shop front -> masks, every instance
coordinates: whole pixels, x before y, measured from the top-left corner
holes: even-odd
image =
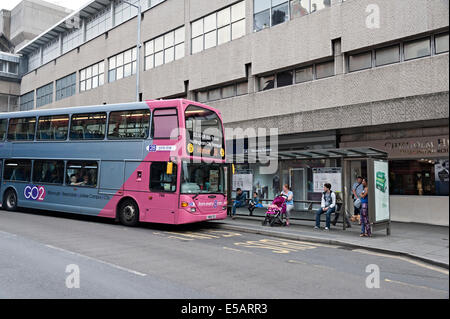
[[[371,140],[344,142],[339,144],[339,148],[354,147],[371,147],[385,151],[388,155],[389,165],[390,196],[392,219],[394,221],[425,223],[429,224],[449,226],[449,216],[448,212],[449,206],[449,135],[438,135],[436,136],[428,136],[404,138],[397,138],[378,140]],[[357,175],[360,171],[364,176],[364,167],[355,166],[351,168]]]

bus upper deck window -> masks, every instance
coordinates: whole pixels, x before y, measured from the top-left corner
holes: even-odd
[[[173,139],[178,137],[178,126],[179,128],[177,110],[174,108],[168,108],[166,109],[155,109],[153,113],[152,130],[152,137],[155,139]]]

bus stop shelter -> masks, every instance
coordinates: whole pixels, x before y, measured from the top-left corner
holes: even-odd
[[[279,151],[266,156],[268,159],[281,161],[286,160],[295,160],[302,161],[335,159],[340,165],[341,199],[338,203],[342,206],[339,211],[343,224],[343,229],[346,230],[346,219],[354,202],[351,197],[353,180],[351,173],[351,168],[352,162],[357,161],[364,162],[367,172],[369,195],[368,193],[369,220],[372,226],[372,231],[386,230],[386,234],[390,236],[390,218],[389,195],[389,171],[387,158],[388,154],[386,152],[373,148],[341,148],[337,149],[326,149],[290,151]],[[234,154],[234,160],[239,163],[243,163],[247,159],[245,154]],[[313,204],[318,202],[305,200],[299,201],[294,199],[295,203],[302,203],[309,206],[311,210]],[[228,185],[233,185],[232,174],[228,174]],[[228,198],[232,198],[233,187],[228,187]],[[266,199],[266,203],[272,200]],[[229,172],[234,172],[231,168]]]

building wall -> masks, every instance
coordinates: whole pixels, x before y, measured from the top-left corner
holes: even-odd
[[[11,10],[11,16],[10,39],[16,48],[17,49],[21,47],[34,38],[68,15],[72,10],[47,2],[39,0],[24,0]]]
[[[449,226],[449,200],[448,196],[412,196],[390,195],[390,204],[391,220],[401,222],[411,222],[429,224],[444,226]]]

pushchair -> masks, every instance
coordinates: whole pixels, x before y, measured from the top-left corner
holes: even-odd
[[[285,226],[286,222],[284,220],[286,216],[286,197],[282,195],[280,195],[276,197],[268,207],[268,209],[265,214],[265,218],[262,224],[264,226],[268,224],[271,226],[279,225],[281,226]]]

